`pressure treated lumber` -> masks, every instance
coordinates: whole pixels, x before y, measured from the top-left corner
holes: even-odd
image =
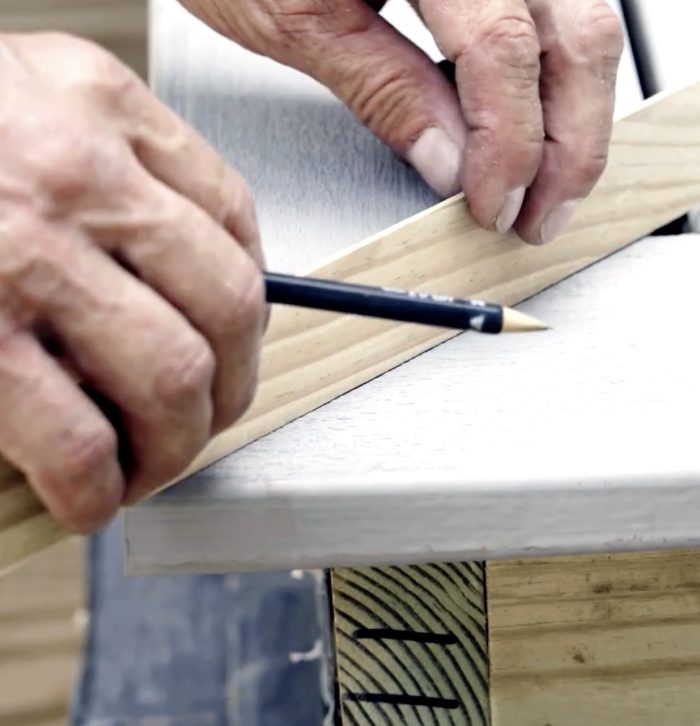
[[[314,275],[351,281],[486,298],[510,305],[526,298],[611,253],[685,212],[700,200],[700,82],[674,93],[655,97],[636,112],[616,123],[607,171],[592,196],[581,205],[567,234],[551,245],[539,248],[525,245],[514,235],[502,237],[478,228],[470,218],[462,196],[454,197],[385,231],[352,248],[313,271]],[[191,473],[451,337],[453,332],[313,311],[279,308],[274,311],[264,347],[259,392],[245,419],[213,441],[186,472]],[[55,529],[27,499],[26,516],[36,517],[32,523],[18,515],[11,526],[20,527],[27,546],[17,545],[17,533],[9,546],[0,532],[0,570],[56,538]],[[2,496],[16,491],[6,487]]]
[[[478,562],[413,566],[351,569],[335,569],[332,574],[332,600],[340,715],[344,726],[384,724],[402,726],[489,726],[488,668],[485,577],[484,566]]]
[[[698,723],[700,696],[697,686],[700,672],[700,553],[696,551],[674,551],[654,553],[491,562],[487,564],[491,710],[492,726],[590,726],[594,724],[619,724],[623,726],[687,726]]]
[[[695,724],[700,706],[697,683],[700,672],[700,553],[696,551],[659,552],[487,562],[485,572],[475,563],[351,569],[336,569],[331,579],[341,723],[346,726],[383,724],[387,726],[454,724],[458,726],[489,723],[493,726],[582,726],[613,723],[640,726]],[[469,708],[438,709],[360,702],[346,696],[360,692],[437,696],[457,701],[466,690]],[[454,644],[454,663],[444,637],[429,645],[417,640],[420,633],[436,636],[461,633],[464,639]],[[415,642],[366,637],[379,630],[412,631]]]

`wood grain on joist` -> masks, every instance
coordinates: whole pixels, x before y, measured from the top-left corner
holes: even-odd
[[[468,563],[334,570],[332,574],[332,601],[341,717],[344,726],[444,726],[485,726],[489,723],[488,674],[484,569],[479,563]]]
[[[487,298],[507,304],[517,303],[615,251],[685,212],[700,200],[700,83],[647,102],[639,111],[615,123],[608,170],[592,195],[581,205],[568,232],[554,244],[542,247],[525,246],[514,234],[502,238],[477,226],[470,217],[462,196],[455,197],[399,224],[348,250],[312,272],[316,275],[364,283]],[[260,388],[253,406],[239,424],[215,438],[184,475],[199,469],[451,337],[454,333],[411,325],[288,308],[274,310],[263,353]],[[14,560],[0,531],[0,569]],[[46,539],[39,530],[30,539],[26,554]],[[40,516],[28,529],[42,530],[54,526]],[[37,516],[32,504],[31,516]]]
[[[588,726],[598,724],[690,726],[699,722],[700,694],[697,685],[700,678],[700,551],[670,552],[583,557],[563,557],[526,561],[490,562],[487,567],[492,726]]]

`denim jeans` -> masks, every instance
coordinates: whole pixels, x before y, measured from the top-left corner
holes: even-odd
[[[307,572],[125,578],[122,574],[122,525],[119,521],[89,542],[89,627],[82,672],[75,698],[71,724],[81,726],[316,726],[332,724],[328,636],[324,584],[318,573]]]

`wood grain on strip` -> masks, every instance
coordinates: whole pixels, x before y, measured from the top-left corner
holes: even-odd
[[[700,701],[697,685],[700,674],[700,552],[690,551],[521,561],[489,562],[487,568],[492,720],[493,726],[590,726],[595,723],[646,726],[697,724]]]
[[[616,122],[608,169],[592,196],[581,205],[568,232],[555,243],[544,247],[525,246],[514,234],[503,238],[478,228],[469,215],[462,196],[455,197],[405,221],[348,250],[313,271],[315,275],[364,283],[436,291],[459,296],[477,296],[512,305],[615,251],[685,212],[700,200],[700,82],[672,94],[655,97],[635,113]],[[191,473],[451,337],[456,333],[409,325],[289,308],[275,309],[264,348],[259,391],[253,406],[239,424],[215,438],[184,475]],[[28,529],[36,534],[25,552],[9,553],[0,535],[0,564],[29,553],[43,542],[48,520],[39,518]]]
[[[5,573],[30,556],[63,539],[67,535],[47,513],[38,499],[27,485],[23,476],[0,459],[0,574]]]
[[[488,672],[484,577],[483,565],[475,563],[352,569],[335,569],[332,574],[332,599],[341,715],[344,726],[384,724],[394,726],[485,726],[489,723]]]

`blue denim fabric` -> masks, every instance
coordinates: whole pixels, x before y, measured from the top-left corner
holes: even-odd
[[[315,726],[331,722],[327,689],[328,659],[317,657],[321,643],[326,654],[328,642],[322,585],[312,573],[291,573],[125,578],[123,572],[121,521],[91,540],[89,551],[89,607],[91,616],[83,670],[76,695],[71,723],[76,726]]]

